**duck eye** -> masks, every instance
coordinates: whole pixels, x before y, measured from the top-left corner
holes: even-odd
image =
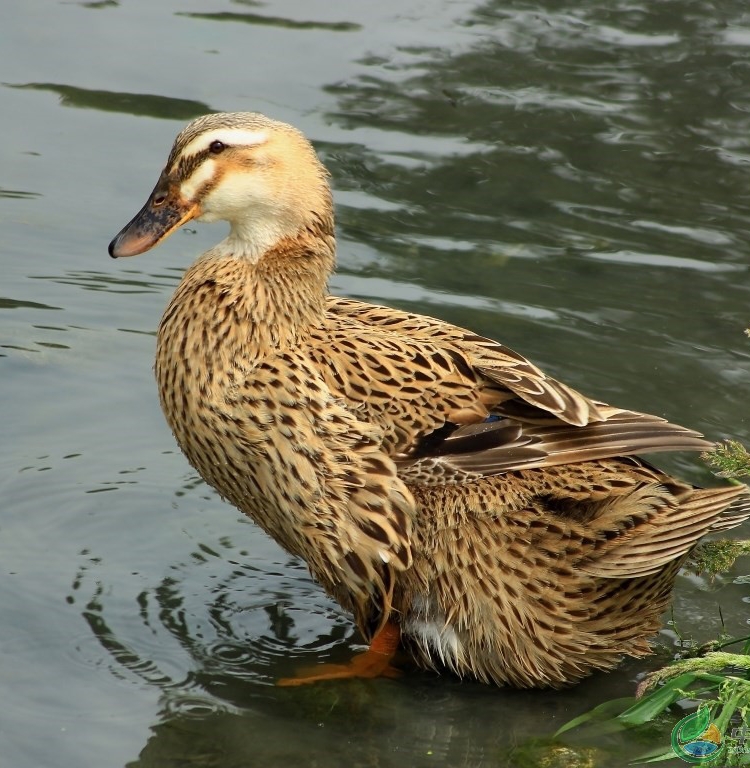
[[[214,140],[209,146],[209,151],[214,154],[219,154],[226,149],[226,145],[222,142],[218,140]]]

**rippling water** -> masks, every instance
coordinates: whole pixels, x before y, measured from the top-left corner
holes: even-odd
[[[750,444],[746,404],[750,367],[748,262],[750,137],[750,14],[742,2],[589,3],[440,1],[333,4],[317,0],[46,3],[34,0],[0,7],[0,84],[1,373],[0,510],[0,676],[4,698],[0,721],[3,760],[16,768],[103,766],[520,766],[528,738],[549,736],[561,723],[600,701],[632,693],[634,680],[660,658],[632,663],[563,693],[503,691],[419,673],[400,680],[279,690],[272,681],[320,658],[346,659],[359,644],[348,619],[310,580],[306,571],[202,485],[177,451],[160,415],[151,371],[155,324],[186,263],[221,236],[219,226],[184,230],[153,253],[113,264],[105,255],[108,240],[138,209],[153,185],[176,131],[191,117],[215,109],[253,109],[293,123],[310,135],[334,175],[340,244],[336,292],[440,316],[503,340],[568,382],[601,399],[667,416],[717,437],[731,436]],[[714,583],[681,577],[675,601],[675,618],[700,640],[717,635],[719,604],[730,633],[748,632],[747,559]],[[646,748],[623,737],[594,745],[590,765],[620,766]],[[695,457],[676,457],[668,463],[694,482],[713,482]],[[662,659],[674,652],[675,632],[664,629]]]

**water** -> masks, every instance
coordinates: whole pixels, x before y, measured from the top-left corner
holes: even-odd
[[[159,412],[151,370],[156,323],[185,265],[222,235],[219,225],[181,231],[154,253],[114,264],[106,256],[106,243],[146,200],[177,130],[191,117],[212,109],[254,109],[293,123],[312,137],[333,174],[341,245],[335,292],[444,317],[500,339],[589,394],[750,444],[746,403],[750,366],[748,265],[750,132],[750,15],[742,2],[587,3],[441,1],[360,3],[140,0],[48,4],[34,0],[0,7],[0,163],[1,285],[0,598],[1,764],[21,768],[192,766],[490,766],[522,764],[528,738],[549,736],[564,721],[606,699],[632,694],[635,679],[660,659],[633,662],[563,693],[503,691],[428,675],[302,690],[276,689],[273,680],[319,658],[345,659],[360,646],[347,617],[311,582],[303,565],[291,559],[201,484],[178,452]],[[684,575],[677,585],[675,616],[699,641],[717,636],[720,604],[729,632],[747,632],[747,559],[713,583]],[[622,736],[588,746],[589,765],[620,765],[649,747]],[[666,462],[694,482],[714,482],[696,458],[680,456]],[[674,652],[675,634],[665,627],[661,659]]]

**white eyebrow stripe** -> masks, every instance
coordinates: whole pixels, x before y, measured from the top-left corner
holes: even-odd
[[[186,145],[180,153],[184,156],[190,156],[208,148],[212,142],[217,141],[230,145],[255,146],[263,143],[269,138],[266,130],[252,130],[240,128],[216,128],[195,138]]]

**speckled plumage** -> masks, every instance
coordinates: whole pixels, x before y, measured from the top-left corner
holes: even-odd
[[[681,560],[703,534],[738,524],[750,514],[743,486],[700,491],[649,466],[633,454],[661,450],[701,450],[709,445],[696,433],[654,417],[597,403],[551,378],[513,350],[436,319],[327,295],[327,281],[334,264],[333,212],[326,171],[298,131],[258,115],[239,113],[201,117],[179,135],[157,187],[143,210],[110,245],[112,255],[131,255],[153,246],[188,218],[228,219],[231,235],[188,268],[164,315],[158,331],[156,373],[163,411],[185,456],[206,481],[292,553],[306,560],[314,578],[351,613],[368,640],[388,621],[400,624],[405,645],[419,662],[490,682],[520,686],[558,686],[617,663],[622,656],[648,654],[648,637],[657,631]]]

